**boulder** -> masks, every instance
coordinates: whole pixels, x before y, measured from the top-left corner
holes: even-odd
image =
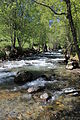
[[[71,70],[73,69],[73,66],[71,65],[66,65],[66,69]]]
[[[44,75],[39,76],[46,81],[50,80],[49,79],[46,75],[42,74]]]
[[[71,70],[73,69],[72,61],[69,61],[67,65],[66,64],[66,69]]]
[[[29,82],[33,80],[33,74],[31,72],[27,71],[19,71],[15,77],[14,80],[15,83],[21,85],[26,84],[24,83]]]
[[[20,70],[22,71],[17,72],[16,77],[15,75],[14,81],[16,84],[23,85],[28,82],[30,82],[39,78],[41,78],[46,81],[50,80],[49,79],[46,75],[43,74],[38,72],[32,71]]]
[[[79,64],[77,60],[72,60],[72,64],[74,68],[79,68]]]
[[[71,70],[79,67],[79,64],[77,60],[70,60],[66,66],[66,69]]]

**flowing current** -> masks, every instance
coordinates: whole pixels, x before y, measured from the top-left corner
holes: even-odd
[[[0,63],[0,120],[6,120],[6,118],[13,119],[18,119],[29,120],[34,118],[35,119],[33,120],[38,120],[39,118],[43,118],[39,120],[47,120],[49,119],[50,120],[55,119],[53,120],[58,120],[58,118],[60,118],[60,120],[66,119],[64,120],[80,120],[80,78],[77,73],[77,75],[72,73],[72,71],[69,71],[65,69],[65,65],[60,64],[63,63],[64,59],[64,55],[59,51],[56,52],[50,52],[42,53],[38,55],[35,55],[31,57],[27,57],[24,59],[12,61],[4,61]],[[26,70],[37,74],[42,73],[42,75],[50,75],[49,78],[50,79],[45,80],[45,77],[42,77],[41,75],[32,81],[30,82],[25,83],[25,84],[20,86],[15,84],[14,82],[14,78],[19,70]],[[38,91],[34,93],[36,94],[32,94],[27,91],[31,89],[32,87],[34,91],[35,90],[38,88],[42,91]],[[40,99],[46,97],[46,94],[48,96],[49,94],[49,99],[47,99],[47,103],[44,99]],[[53,114],[53,115],[51,119],[50,117],[52,112]],[[38,116],[38,118],[36,119],[36,116]]]
[[[13,83],[15,82],[13,81],[15,76],[17,72],[21,70],[36,71],[42,71],[46,72],[44,71],[50,71],[48,70],[55,69],[58,65],[59,67],[59,62],[64,61],[64,56],[65,55],[61,54],[61,52],[47,52],[40,54],[37,56],[35,55],[31,57],[28,57],[24,59],[12,61],[4,61],[0,63],[0,86],[2,89],[2,86],[8,89],[8,88],[12,88],[11,84],[12,86],[13,84],[13,87],[17,86]],[[32,84],[40,84],[40,82],[42,83],[42,86],[45,82],[42,81],[43,80],[40,81],[40,79],[33,82],[35,83]],[[28,85],[30,85],[29,82]]]

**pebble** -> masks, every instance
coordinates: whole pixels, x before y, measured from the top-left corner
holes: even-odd
[[[36,92],[41,88],[37,87],[31,87],[29,88],[28,88],[27,92],[30,93]]]
[[[44,100],[47,100],[49,97],[48,93],[45,93],[41,95],[40,98]]]

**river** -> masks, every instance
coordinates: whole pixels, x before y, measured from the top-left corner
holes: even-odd
[[[65,65],[63,63],[64,59],[64,55],[60,52],[62,51],[58,51],[56,52],[48,52],[42,53],[38,55],[35,55],[31,57],[27,57],[23,59],[19,60],[11,61],[4,61],[0,63],[0,120],[12,120],[16,119],[21,120],[59,120],[80,120],[80,76],[72,73],[71,72],[66,70],[65,67]],[[36,73],[40,73],[45,74],[50,77],[49,81],[46,81],[40,77],[36,79],[21,86],[15,84],[14,82],[14,78],[16,75],[18,71],[19,71],[22,70],[32,71]],[[45,89],[44,90],[33,94],[29,94],[27,93],[27,89],[32,86],[37,87],[35,86],[45,87]],[[40,97],[43,93],[47,93],[51,95],[51,96],[50,100],[46,102],[40,99]]]
[[[0,85],[2,88],[2,85],[9,88],[9,83],[11,87],[11,84],[14,84],[13,79],[14,81],[14,77],[18,71],[22,70],[33,71],[38,72],[36,71],[42,72],[43,70],[43,73],[47,71],[50,71],[51,69],[55,69],[58,65],[59,62],[64,61],[64,55],[63,55],[59,52],[45,52],[45,53],[37,55],[38,56],[34,55],[35,56],[24,58],[26,59],[11,61],[4,61],[0,63]]]

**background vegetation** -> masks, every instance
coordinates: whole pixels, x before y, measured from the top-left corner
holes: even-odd
[[[49,50],[50,49],[54,49],[65,48],[66,50],[68,49],[70,53],[74,53],[77,52],[79,58],[80,56],[80,49],[79,51],[80,45],[80,4],[79,0],[53,0],[55,1],[47,0],[23,0],[0,0],[0,49],[5,49],[6,46],[11,46],[12,49],[16,47],[19,47],[20,49],[25,48],[33,48],[33,47],[39,50],[44,50],[44,45],[46,44]],[[69,2],[70,4],[71,10],[71,14],[68,14]],[[73,22],[73,26],[71,28],[71,23],[69,22]],[[70,21],[70,19],[72,16],[72,21]],[[74,27],[74,30],[71,29]],[[76,36],[76,40],[75,42],[75,38]],[[49,7],[50,5],[50,9]]]

